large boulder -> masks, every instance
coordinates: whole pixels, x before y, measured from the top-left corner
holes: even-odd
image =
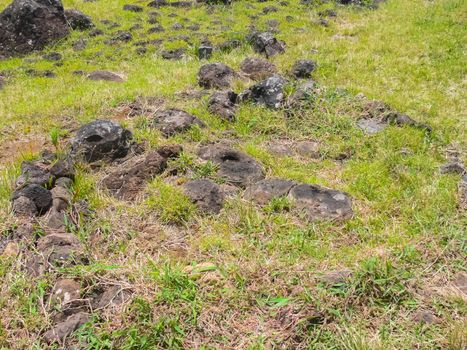
[[[65,37],[69,31],[63,7],[60,0],[14,0],[0,15],[0,56],[7,57],[26,54],[36,50],[41,50],[47,45],[55,42]]]
[[[132,135],[130,131],[126,129],[114,122],[106,120],[97,120],[85,125],[79,129],[71,143],[73,155],[83,157],[85,161],[92,162],[102,160],[110,161],[124,157],[128,154],[130,147]]]

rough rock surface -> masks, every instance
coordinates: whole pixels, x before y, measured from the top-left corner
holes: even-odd
[[[87,79],[97,81],[106,81],[119,82],[123,82],[124,78],[120,75],[114,72],[98,70],[99,71],[90,72],[92,73],[88,74]]]
[[[50,302],[53,304],[57,303],[62,304],[67,304],[71,302],[80,298],[80,284],[76,281],[72,279],[61,279],[55,283],[55,284],[50,297]]]
[[[7,57],[26,54],[36,50],[41,50],[47,45],[55,42],[65,37],[68,33],[68,28],[63,7],[60,0],[14,0],[0,15],[0,56]]]
[[[91,18],[80,11],[73,9],[67,9],[66,11],[65,9],[65,14],[66,20],[69,26],[74,30],[85,30],[90,29],[94,27],[94,25]]]
[[[37,243],[37,249],[46,260],[50,263],[60,265],[71,263],[81,262],[83,255],[82,247],[77,237],[71,234],[56,232],[58,233],[52,233],[40,238]]]
[[[254,57],[248,57],[241,63],[240,68],[243,73],[250,78],[254,80],[263,80],[277,73],[277,69],[274,64],[265,59]]]
[[[218,185],[212,181],[208,179],[202,179],[190,181],[184,184],[184,192],[201,211],[209,213],[219,213],[223,205],[224,200],[224,196],[220,189]]]
[[[92,162],[100,160],[110,161],[126,156],[130,148],[131,140],[132,136],[131,132],[123,128],[118,124],[114,122],[106,120],[97,120],[83,126],[77,131],[75,136],[71,143],[73,155],[83,157],[87,162]]]
[[[212,88],[221,89],[228,88],[233,78],[237,76],[236,72],[233,69],[222,63],[217,62],[204,65],[199,69],[198,75],[198,82],[200,86],[208,89]]]
[[[280,108],[284,101],[284,88],[287,82],[284,78],[278,75],[275,75],[251,87],[245,91],[239,96],[240,100],[251,100],[257,104],[261,104],[274,109]]]
[[[35,184],[30,184],[16,190],[13,194],[13,199],[12,197],[14,203],[13,208],[14,212],[20,215],[34,216],[36,213],[41,215],[45,213],[51,207],[52,203],[52,196],[50,191],[43,187],[39,185]]]
[[[352,202],[349,196],[343,192],[314,185],[302,184],[292,188],[289,194],[290,198],[294,201],[294,205],[300,210],[304,212],[310,221],[321,220],[345,220],[350,219],[353,215]]]
[[[199,119],[197,117],[186,112],[178,109],[166,109],[168,110],[163,110],[157,113],[154,118],[153,121],[154,126],[160,130],[165,136],[170,136],[176,133],[182,132],[187,130],[191,128],[192,126],[197,125],[200,127],[205,127],[205,124]]]
[[[123,164],[115,171],[109,174],[103,181],[104,186],[117,198],[124,200],[134,200],[148,181],[158,174],[162,173],[166,167],[166,159],[157,152],[155,151],[136,159],[131,159]]]
[[[292,188],[297,184],[293,181],[282,179],[276,178],[271,179],[265,179],[258,182],[250,186],[246,189],[245,194],[246,198],[252,200],[261,205],[264,205],[271,201],[272,199],[287,196]]]
[[[208,108],[211,113],[217,115],[226,120],[231,121],[235,120],[236,107],[238,98],[238,95],[232,91],[224,91],[220,92],[216,92],[211,95],[208,101]]]
[[[291,71],[292,75],[296,77],[297,78],[309,78],[311,77],[311,73],[316,69],[316,64],[314,61],[310,60],[299,60],[294,63],[294,64]]]
[[[241,187],[245,187],[264,178],[263,168],[258,162],[251,157],[241,152],[224,145],[218,144],[211,144],[200,149],[198,153],[202,159],[211,161],[219,166],[218,175],[230,183]]]
[[[78,329],[80,327],[90,320],[90,314],[83,312],[79,312],[68,317],[65,321],[58,323],[55,327],[48,331],[43,335],[44,340],[48,343],[60,342],[64,340],[68,336]]]
[[[254,50],[258,53],[263,54],[267,57],[271,57],[278,54],[285,52],[285,44],[275,38],[273,34],[269,32],[264,32],[260,33],[256,33],[251,36],[249,41],[252,45]]]

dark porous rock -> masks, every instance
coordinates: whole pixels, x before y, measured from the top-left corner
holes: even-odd
[[[242,44],[241,40],[233,39],[225,42],[221,43],[218,47],[219,50],[225,53],[228,53],[233,50],[241,46]]]
[[[212,55],[214,49],[212,45],[204,44],[203,44],[198,47],[197,55],[198,54],[198,59],[210,59]]]
[[[165,170],[166,166],[166,159],[157,152],[152,152],[147,155],[132,159],[124,163],[115,171],[109,174],[103,181],[104,186],[108,189],[111,194],[117,198],[123,200],[134,200],[145,186],[146,182],[150,180]]]
[[[99,71],[90,72],[92,73],[88,74],[87,79],[97,81],[106,81],[119,82],[123,82],[124,78],[120,75],[114,72],[98,70]]]
[[[274,64],[265,59],[254,57],[247,57],[241,64],[240,68],[242,72],[250,78],[254,80],[263,80],[270,77],[276,73],[277,69]]]
[[[37,250],[45,259],[47,261],[52,264],[62,266],[65,264],[73,264],[82,262],[84,260],[82,247],[77,237],[71,234],[58,232],[49,234],[40,238],[37,243]]]
[[[379,120],[371,119],[361,119],[357,121],[357,126],[365,133],[369,135],[372,135],[377,133],[380,132],[386,128],[387,124]]]
[[[162,59],[163,58],[169,60],[179,60],[183,58],[185,53],[185,50],[181,48],[179,49],[169,50],[165,50],[161,52]]]
[[[65,187],[60,186],[56,186],[50,191],[52,195],[52,205],[54,209],[58,212],[61,212],[67,210],[70,206],[72,201],[72,197],[70,191]]]
[[[108,44],[115,44],[121,42],[128,42],[132,40],[133,36],[129,31],[127,31],[119,30],[121,31],[117,31],[114,36],[111,40],[107,41]]]
[[[27,197],[21,196],[20,196],[13,201],[13,211],[17,216],[24,217],[33,217],[37,215],[38,214],[38,210],[33,200]]]
[[[60,159],[54,162],[50,168],[50,173],[56,178],[60,178],[64,177],[68,178],[73,179],[75,175],[75,171],[74,164],[73,160],[69,157],[68,157],[64,159]]]
[[[314,185],[302,184],[292,188],[289,194],[290,197],[294,202],[295,207],[304,212],[310,221],[323,220],[336,220],[338,221],[350,219],[353,215],[352,202],[349,196],[343,192]]]
[[[264,177],[263,167],[253,158],[241,152],[221,144],[212,144],[203,147],[199,150],[198,154],[202,159],[211,161],[219,166],[218,175],[223,178],[229,183],[241,187],[245,187],[263,179]]]
[[[281,107],[284,101],[284,88],[288,81],[279,75],[275,75],[267,79],[254,85],[242,93],[239,97],[241,101],[250,100],[258,104],[261,104],[273,109],[276,109]]]
[[[163,158],[168,159],[173,159],[179,157],[183,150],[182,145],[172,144],[170,145],[165,145],[158,148],[157,151]]]
[[[462,163],[463,162],[457,161],[453,161],[446,164],[441,167],[440,172],[443,174],[464,174],[466,171],[466,169]]]
[[[169,109],[158,112],[153,120],[153,125],[158,129],[166,136],[170,136],[187,130],[196,125],[200,127],[205,127],[205,124],[199,119],[197,117],[186,112],[178,109]]]
[[[213,213],[219,213],[223,205],[224,199],[224,195],[221,191],[218,185],[212,181],[208,179],[202,179],[190,181],[184,184],[184,192],[190,199],[202,212]]]
[[[293,181],[277,178],[271,179],[265,179],[258,182],[248,187],[245,192],[245,197],[250,200],[252,200],[261,205],[265,205],[273,199],[287,196],[292,188],[297,184]]]
[[[36,206],[36,211],[39,215],[44,214],[51,207],[52,203],[52,196],[50,191],[43,187],[36,184],[30,184],[16,190],[13,194],[13,208],[18,211],[18,214],[22,212],[25,216],[28,212],[32,213],[34,211],[31,202]],[[28,201],[21,197],[29,199]]]
[[[62,59],[62,55],[60,53],[56,52],[51,52],[42,56],[43,59],[50,61],[60,61]]]
[[[19,187],[29,184],[35,184],[44,187],[48,187],[52,186],[55,180],[55,177],[50,171],[49,165],[44,163],[41,159],[36,161],[24,161],[21,165],[21,174],[18,178],[16,182],[16,186]]]
[[[236,108],[238,97],[238,95],[232,91],[223,91],[221,92],[216,92],[211,95],[208,101],[208,108],[211,113],[229,121],[235,121]]]
[[[83,325],[90,320],[90,314],[83,312],[79,312],[68,317],[65,321],[61,322],[56,325],[50,330],[43,334],[43,338],[45,342],[50,343],[58,343],[63,341],[67,337],[77,330]]]
[[[441,323],[441,321],[432,311],[428,310],[419,310],[414,314],[413,318],[414,322],[419,323],[421,323],[429,325],[437,324]]]
[[[85,30],[90,29],[94,27],[94,25],[91,18],[83,13],[77,10],[73,9],[67,9],[69,10],[65,10],[65,14],[68,25],[74,30]]]
[[[429,132],[433,131],[431,127],[427,125],[414,120],[408,116],[408,115],[396,112],[397,113],[391,113],[386,115],[383,119],[383,121],[389,124],[394,124],[399,126],[403,126],[406,125],[425,130],[425,131]]]
[[[35,50],[41,50],[47,45],[58,41],[66,36],[69,32],[62,3],[60,0],[51,0],[47,1],[39,0],[14,0],[0,15],[0,56],[8,57],[27,54]]]
[[[71,143],[71,151],[74,156],[83,157],[85,161],[92,162],[101,160],[112,161],[116,159],[126,157],[130,148],[132,136],[131,132],[114,122],[106,120],[97,120],[83,126],[77,131],[75,136]]]
[[[126,4],[123,6],[123,10],[125,11],[136,12],[143,12],[144,8],[141,6],[133,4]]]
[[[153,0],[146,6],[150,7],[157,8],[163,7],[168,5],[168,1],[166,0]]]
[[[258,53],[263,54],[267,57],[271,57],[281,53],[285,52],[285,47],[284,43],[276,39],[272,33],[268,32],[263,32],[261,33],[256,33],[252,34],[249,40],[252,45],[254,50]]]
[[[215,88],[219,89],[228,88],[233,78],[237,76],[236,72],[233,69],[222,63],[217,62],[214,63],[203,65],[200,69],[198,73],[198,82],[201,87],[208,88]]]
[[[309,78],[311,77],[311,73],[316,69],[316,64],[314,61],[310,60],[299,60],[294,63],[291,74],[297,78]]]

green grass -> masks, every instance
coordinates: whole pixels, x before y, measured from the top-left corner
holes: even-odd
[[[133,297],[118,311],[98,314],[70,339],[89,349],[283,349],[352,350],[375,349],[462,349],[466,346],[465,299],[447,290],[455,274],[465,270],[465,213],[458,209],[457,187],[460,175],[440,175],[447,148],[454,147],[466,156],[465,31],[466,2],[461,0],[423,1],[387,0],[377,8],[337,6],[330,2],[304,7],[294,0],[277,12],[251,19],[272,2],[235,1],[231,7],[215,6],[210,13],[203,6],[190,9],[157,9],[166,32],[147,35],[149,7],[141,15],[121,10],[126,0],[91,2],[64,0],[65,7],[74,7],[90,15],[104,36],[94,37],[78,32],[43,52],[0,62],[0,71],[7,71],[7,84],[0,92],[0,150],[0,204],[0,237],[8,237],[19,223],[11,213],[10,199],[21,161],[37,157],[43,141],[49,149],[64,152],[73,131],[81,124],[98,118],[118,120],[134,132],[135,139],[152,147],[179,142],[185,149],[179,158],[168,163],[169,171],[149,183],[143,199],[130,203],[118,202],[100,189],[103,172],[80,164],[73,189],[74,202],[87,201],[92,214],[68,229],[79,237],[91,258],[91,265],[56,270],[40,279],[26,277],[21,264],[26,257],[8,258],[0,256],[0,349],[54,349],[41,342],[41,336],[49,321],[40,306],[58,277],[65,275],[81,279],[91,286],[99,280],[130,283]],[[311,58],[319,64],[314,76],[318,89],[306,108],[289,116],[247,103],[240,105],[235,123],[224,122],[207,112],[207,98],[182,98],[176,93],[198,89],[195,75],[202,64],[194,54],[205,35],[216,45],[230,39],[245,39],[250,23],[263,30],[271,19],[280,20],[278,38],[287,42],[286,53],[270,59],[285,75],[296,59]],[[214,163],[200,161],[196,154],[198,144],[225,139],[235,141],[234,147],[254,157],[264,165],[267,177],[281,177],[347,191],[354,200],[355,217],[345,223],[307,223],[290,211],[288,198],[279,198],[262,209],[235,195],[228,198],[220,215],[202,216],[179,187],[188,180],[208,177],[221,184]],[[117,109],[123,103],[131,102],[138,96],[161,96],[165,107],[183,109],[201,118],[207,125],[166,139],[151,127],[146,115],[123,120]],[[355,126],[364,105],[357,93],[386,102],[394,108],[434,127],[431,134],[414,128],[392,126],[370,137]],[[311,140],[319,144],[319,158],[277,157],[269,152],[266,143]],[[76,70],[90,71],[103,68],[125,74],[126,81],[119,84],[90,81],[72,73]],[[212,61],[222,61],[237,70],[244,58],[255,54],[246,42],[230,52],[215,52]],[[323,286],[318,279],[324,272],[348,268],[354,273],[344,286]],[[104,41],[138,23],[143,26],[128,44],[106,45]],[[419,325],[411,318],[418,309],[430,309],[443,321],[438,325]],[[180,61],[167,61],[160,57],[160,50],[186,48],[188,57]],[[334,8],[338,14],[325,28],[317,23],[319,10]],[[136,55],[136,41],[164,39],[160,47],[149,46],[146,55]],[[169,29],[175,21],[187,25],[183,18],[202,25],[199,32]],[[42,54],[57,50],[64,57],[62,66],[42,59]],[[54,70],[56,78],[30,77],[27,69]],[[87,40],[86,49],[73,51],[73,43],[81,37]],[[242,91],[249,83],[239,79],[232,84],[236,92]],[[323,324],[312,323],[314,311],[325,315]],[[120,28],[108,29],[100,20],[118,21]],[[196,265],[217,267],[190,274]],[[219,19],[227,28],[218,28],[210,21]],[[0,0],[0,9],[10,1]],[[178,36],[189,35],[189,43]],[[293,80],[286,92],[293,91]],[[345,153],[349,159],[338,160]]]

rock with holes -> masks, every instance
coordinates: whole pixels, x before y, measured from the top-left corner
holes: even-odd
[[[93,162],[102,160],[107,161],[112,161],[116,159],[126,157],[130,148],[132,136],[131,132],[120,125],[114,122],[106,120],[97,120],[83,126],[76,132],[75,136],[71,142],[71,153],[76,157],[81,157],[88,162]]]
[[[184,192],[190,199],[202,212],[211,213],[219,213],[223,206],[224,200],[224,195],[217,184],[212,181],[208,179],[202,179],[190,181],[184,184]]]
[[[233,149],[227,146],[219,144],[212,144],[201,148],[198,153],[202,159],[211,161],[219,166],[218,175],[223,178],[229,183],[241,187],[245,187],[263,179],[264,175],[263,168],[256,160],[242,152]]]
[[[119,169],[109,174],[103,181],[104,186],[108,189],[110,193],[119,199],[126,200],[134,200],[144,187],[147,181],[148,181],[165,170],[167,162],[166,163],[166,158],[162,157],[158,152],[154,151],[146,155],[144,155],[135,159],[131,159],[121,165]]]
[[[7,57],[26,54],[36,50],[41,50],[47,45],[58,41],[66,36],[69,32],[62,3],[58,0],[14,0],[0,15],[0,56]]]
[[[222,89],[228,88],[233,78],[237,76],[236,72],[233,69],[222,63],[217,62],[204,65],[199,69],[198,75],[198,82],[201,87],[209,89],[211,88]]]
[[[91,18],[80,11],[79,11],[75,9],[67,9],[66,11],[65,9],[65,14],[68,25],[74,30],[81,30],[79,31],[90,29],[94,27],[94,25]]]
[[[153,125],[158,129],[166,136],[170,136],[187,130],[196,125],[200,127],[205,127],[205,124],[199,119],[197,117],[186,112],[178,109],[168,109],[157,112],[153,120]]]
[[[277,73],[277,69],[274,64],[265,59],[254,57],[247,57],[241,64],[240,68],[243,73],[250,78],[254,80],[263,80]]]
[[[350,219],[353,215],[352,202],[348,194],[340,191],[326,188],[314,185],[305,184],[301,184],[292,188],[289,194],[296,208],[304,213],[309,221],[324,220],[333,220],[340,221]]]
[[[90,314],[83,312],[79,312],[72,315],[56,325],[50,330],[43,334],[43,339],[48,343],[57,343],[62,341],[83,325],[90,320]]]
[[[278,75],[275,75],[251,87],[245,91],[241,93],[239,97],[242,101],[246,100],[250,100],[258,104],[264,105],[268,107],[273,109],[277,109],[281,107],[284,101],[284,88],[287,82],[284,78]]]
[[[285,52],[285,44],[275,38],[273,34],[269,32],[264,32],[260,33],[254,33],[249,39],[250,42],[254,50],[258,53],[263,54],[267,57],[271,57]]]
[[[43,187],[39,185],[35,184],[30,184],[16,190],[13,194],[12,200],[13,200],[13,211],[19,215],[34,216],[34,213],[41,215],[46,213],[52,204],[52,196],[50,191]]]
[[[211,113],[220,117],[228,121],[234,121],[235,119],[236,110],[238,95],[232,91],[223,91],[221,92],[216,92],[209,97],[208,104],[208,108]]]
[[[297,184],[293,181],[284,179],[276,178],[271,179],[265,179],[258,182],[248,187],[245,192],[245,197],[250,200],[252,200],[261,205],[265,205],[275,198],[284,197],[288,195],[292,187]]]

